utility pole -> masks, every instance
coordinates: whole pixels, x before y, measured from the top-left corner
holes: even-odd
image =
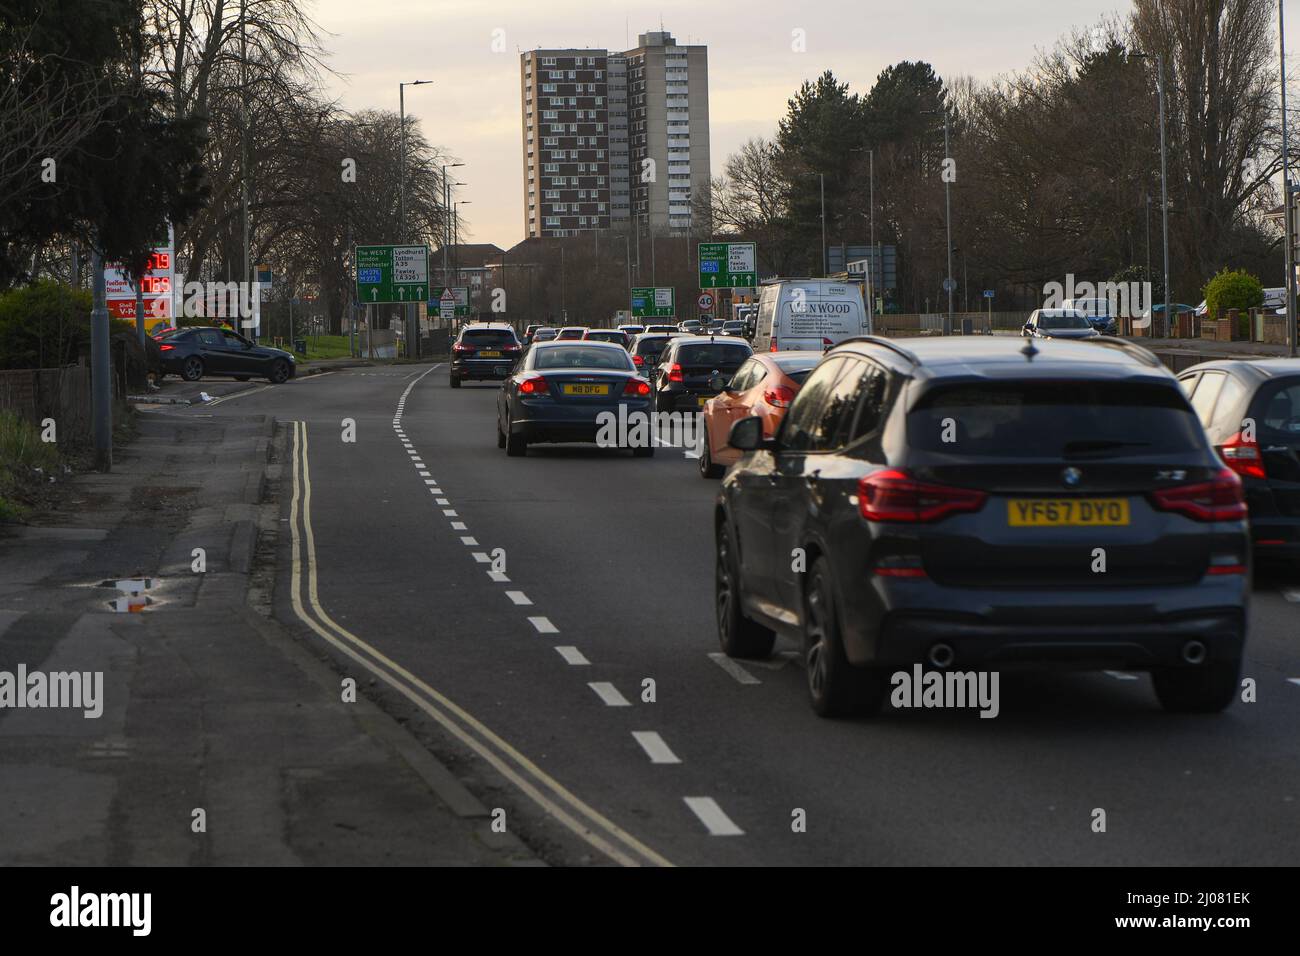
[[[407,241],[407,232],[405,210],[406,170],[406,131],[404,107],[404,86],[429,85],[431,81],[417,81],[399,82],[400,161],[399,168],[399,241],[403,242]],[[408,341],[407,352],[408,357],[418,357],[419,349],[419,318],[416,309],[417,303],[412,302],[405,306]]]
[[[871,250],[869,259],[868,278],[868,293],[869,297],[868,316],[874,316],[875,302],[874,289],[875,259],[876,255],[874,221],[874,148],[870,148],[869,153],[869,202],[870,242]]]
[[[92,425],[93,433],[94,465],[97,471],[109,472],[112,465],[112,390],[108,311],[106,301],[106,284],[102,256],[98,248],[92,248],[91,264],[93,304],[91,318]]]
[[[251,266],[248,180],[249,176],[248,129],[251,121],[248,94],[246,36],[246,0],[240,0],[240,60],[242,115],[241,132],[241,189],[243,250],[243,276],[244,288],[251,288]],[[253,333],[250,337],[256,339],[257,329],[242,329]],[[240,316],[239,324],[242,328],[244,317]]]
[[[1296,357],[1297,339],[1295,301],[1295,268],[1294,264],[1292,190],[1289,172],[1289,144],[1286,99],[1286,80],[1285,47],[1283,27],[1283,0],[1278,1],[1280,83],[1281,95],[1282,165],[1283,181],[1285,245],[1287,339],[1289,356]]]
[[[1167,170],[1165,124],[1165,96],[1163,55],[1157,53],[1157,63],[1159,75],[1158,88],[1160,135],[1163,244],[1164,296],[1164,306],[1163,319],[1166,335],[1170,316],[1171,298],[1169,257],[1168,224]],[[1156,330],[1152,328],[1151,334],[1155,334]]]
[[[823,278],[827,277],[828,272],[827,251],[826,226],[826,215],[824,181],[824,173],[819,173],[820,187],[821,213],[822,275]]]
[[[947,236],[947,274],[948,310],[945,322],[944,335],[953,335],[953,298],[955,283],[953,277],[951,222],[950,187],[949,177],[945,177],[945,213]],[[945,105],[944,112],[944,128],[945,160],[951,157],[949,135],[949,112]]]

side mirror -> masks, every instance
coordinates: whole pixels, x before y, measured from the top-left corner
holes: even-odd
[[[742,451],[752,451],[775,446],[772,439],[765,439],[763,433],[763,423],[761,417],[753,416],[738,420],[732,426],[729,433],[728,442],[730,446]]]

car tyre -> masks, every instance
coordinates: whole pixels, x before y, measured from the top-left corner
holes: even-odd
[[[715,610],[721,649],[728,657],[758,659],[770,657],[775,641],[775,632],[747,618],[742,612],[739,568],[728,527],[724,519],[718,526],[716,533],[715,583]]]
[[[450,387],[454,389],[461,387],[461,381],[459,377],[453,374],[450,378]]]
[[[507,448],[507,441],[505,433],[502,429],[500,418],[497,418],[497,448]]]
[[[1238,690],[1241,665],[1240,657],[1227,661],[1213,661],[1197,666],[1152,668],[1152,677],[1155,693],[1164,710],[1171,713],[1215,713],[1226,709],[1232,702]]]
[[[181,371],[181,377],[186,381],[192,382],[198,381],[203,377],[204,369],[204,365],[202,360],[196,356],[191,356],[184,361]]]
[[[516,435],[511,433],[506,436],[505,446],[507,455],[511,457],[522,457],[526,455],[528,443],[521,435]]]
[[[699,471],[702,479],[720,479],[725,472],[725,467],[712,463],[709,442],[706,436],[699,458]]]
[[[820,717],[837,717],[872,714],[879,710],[887,688],[887,675],[879,668],[857,668],[849,662],[843,648],[830,565],[825,557],[818,557],[811,570],[805,594],[805,657],[807,684],[811,706]]]
[[[283,360],[276,360],[272,365],[267,379],[273,384],[284,384],[290,377],[290,369],[288,363]]]
[[[235,380],[241,382],[245,382],[250,380],[252,376],[246,375],[241,375],[237,376],[233,376]]]

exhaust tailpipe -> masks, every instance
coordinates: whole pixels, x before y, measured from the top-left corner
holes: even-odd
[[[954,652],[950,645],[943,643],[937,643],[928,650],[927,659],[932,666],[942,669],[951,665],[955,656]]]
[[[1195,665],[1204,662],[1207,656],[1207,650],[1204,644],[1197,640],[1190,640],[1183,646],[1182,653],[1182,657],[1186,663]]]

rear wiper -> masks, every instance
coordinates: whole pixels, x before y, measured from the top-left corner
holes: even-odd
[[[1086,455],[1091,453],[1107,451],[1123,447],[1148,447],[1151,443],[1138,441],[1098,440],[1079,440],[1066,443],[1062,450],[1062,455],[1067,456]]]

